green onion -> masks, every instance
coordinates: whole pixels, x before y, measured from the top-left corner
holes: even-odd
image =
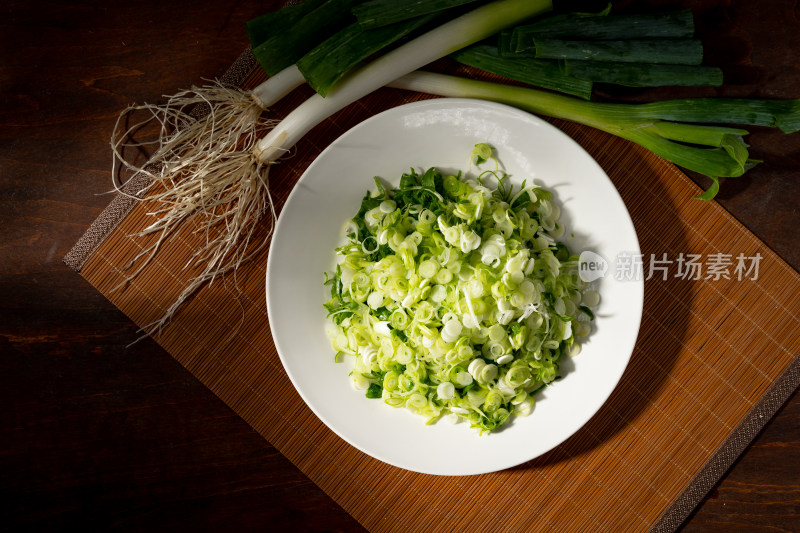
[[[253,147],[253,155],[259,165],[268,164],[278,159],[312,128],[342,108],[398,77],[448,54],[487,38],[516,23],[553,9],[551,0],[496,0],[456,18],[380,57],[349,75],[346,83],[341,83],[325,97],[314,95],[290,113]]]
[[[352,11],[361,26],[365,28],[377,28],[420,16],[471,3],[477,0],[369,0],[353,8]]]
[[[703,58],[703,49],[701,41],[692,39],[672,40],[636,40],[632,39],[615,41],[576,41],[534,37],[534,44],[536,58],[578,60],[611,61],[622,62],[699,65]]]
[[[543,61],[530,58],[502,57],[497,47],[486,45],[476,45],[454,53],[451,57],[460,63],[518,81],[569,94],[588,100],[591,96],[592,86],[591,81],[574,77],[562,72],[558,64],[550,61]]]
[[[161,318],[145,328],[158,332],[200,287],[235,269],[267,246],[269,237],[257,243],[255,231],[266,216],[277,219],[268,184],[268,170],[311,129],[347,105],[415,69],[553,9],[551,0],[496,0],[452,20],[352,71],[328,90],[325,98],[317,93],[277,123],[262,117],[262,112],[289,91],[303,83],[304,77],[295,63],[320,44],[356,20],[350,10],[360,0],[308,0],[304,4],[262,17],[248,25],[248,36],[255,42],[264,39],[252,50],[271,78],[253,91],[242,91],[218,84],[180,92],[169,98],[166,105],[129,106],[118,118],[111,141],[115,166],[118,158],[127,168],[152,178],[150,200],[165,206],[153,214],[159,219],[142,231],[141,235],[157,234],[132,262],[144,261],[130,277],[136,276],[180,225],[197,223],[209,237],[191,262],[199,271]],[[746,131],[721,127],[678,123],[682,121],[777,126],[787,133],[800,130],[800,101],[689,99],[641,104],[602,104],[537,90],[416,72],[400,79],[392,85],[434,94],[480,98],[507,103],[537,113],[579,122],[630,140],[679,165],[711,177],[713,186],[701,197],[709,200],[719,188],[718,177],[739,176],[757,162],[750,159],[742,137]],[[123,159],[120,152],[130,133],[142,125],[122,126],[129,112],[143,110],[160,123],[161,133],[154,155],[140,167]],[[326,83],[332,83],[360,52],[348,38],[343,40],[355,56],[337,59],[337,65],[319,76]],[[501,43],[510,50],[526,44],[519,30],[502,36]],[[197,104],[209,106],[210,113],[196,120],[184,111]],[[587,27],[603,16],[587,15],[573,18]],[[646,36],[630,23],[625,38]],[[386,250],[371,243],[363,251],[378,255]],[[436,272],[436,282],[447,283],[446,275]],[[260,140],[256,134],[267,127],[273,129]],[[391,336],[401,338],[405,333],[395,329]],[[392,326],[402,318],[392,313]],[[340,308],[335,313],[345,315],[350,309]],[[581,34],[569,38],[589,38]]]
[[[738,123],[780,126],[786,133],[800,128],[800,100],[784,101],[705,99],[685,99],[645,104],[629,104],[589,102],[566,96],[538,90],[418,71],[399,78],[389,85],[393,87],[451,97],[479,98],[508,104],[537,114],[564,119],[593,127],[639,144],[654,153],[686,169],[706,175],[712,178],[740,176],[759,162],[749,158],[746,146],[741,138],[747,131],[720,126],[667,121]],[[709,199],[716,193],[711,190],[702,198]]]
[[[687,9],[672,12],[623,14],[603,16],[608,14],[608,10],[598,13],[573,13],[548,17],[524,26],[514,28],[512,39],[515,51],[522,51],[532,48],[534,37],[581,40],[616,40],[639,39],[684,39],[694,36],[694,25],[692,11]]]
[[[722,98],[696,98],[692,99],[675,99],[637,105],[635,109],[636,114],[642,118],[646,117],[683,122],[723,123],[776,127],[785,133],[793,133],[800,130],[800,100],[769,100]],[[609,109],[609,116],[615,115],[615,109]]]
[[[600,83],[608,83],[633,87],[678,86],[721,86],[723,82],[723,74],[721,69],[709,66],[647,63],[635,63],[608,61],[593,61],[565,60],[562,69],[568,76]]]
[[[639,104],[615,103],[608,102],[591,104],[601,108],[604,118],[611,122],[630,120],[658,120],[696,123],[749,125],[775,127],[788,134],[800,131],[800,99],[792,100],[777,100],[726,98],[682,98]]]
[[[346,73],[369,56],[397,41],[407,37],[414,32],[428,25],[436,19],[436,15],[426,15],[377,28],[365,30],[360,24],[354,23],[328,39],[297,61],[297,67],[306,81],[318,94],[325,96],[333,85]]]
[[[293,24],[287,25],[284,29],[253,48],[252,53],[263,69],[269,76],[273,76],[293,64],[317,45],[354,20],[350,10],[357,0],[327,0],[317,7],[306,13]]]

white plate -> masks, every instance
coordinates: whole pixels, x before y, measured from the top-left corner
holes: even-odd
[[[266,289],[269,321],[276,346],[285,369],[303,400],[328,427],[356,448],[384,462],[412,471],[444,475],[478,474],[509,468],[541,455],[570,437],[596,413],[616,386],[627,365],[637,337],[643,304],[643,281],[615,280],[613,262],[619,253],[639,254],[639,244],[629,214],[607,175],[585,151],[560,130],[531,114],[503,105],[478,100],[445,98],[418,102],[396,107],[373,117],[352,128],[323,151],[302,176],[281,211],[268,259]],[[609,274],[597,282],[602,299],[596,311],[595,330],[579,355],[565,362],[566,377],[538,395],[534,412],[497,433],[481,436],[465,423],[424,425],[424,418],[364,396],[351,385],[349,362],[337,363],[325,332],[326,312],[321,305],[330,297],[329,288],[323,286],[323,272],[334,269],[333,249],[339,244],[344,221],[356,213],[365,192],[374,188],[373,176],[380,176],[396,186],[402,173],[412,167],[423,170],[434,165],[444,170],[468,169],[471,150],[479,142],[489,142],[514,183],[533,180],[551,190],[562,208],[562,222],[566,225],[565,242],[573,252],[592,250],[609,261]]]

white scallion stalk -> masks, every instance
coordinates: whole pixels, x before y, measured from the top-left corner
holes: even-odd
[[[296,65],[291,65],[268,79],[252,90],[252,97],[261,110],[265,110],[279,101],[292,91],[305,83],[305,79]]]

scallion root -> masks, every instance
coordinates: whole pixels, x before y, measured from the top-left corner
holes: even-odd
[[[199,270],[161,318],[142,329],[151,333],[160,333],[180,307],[207,283],[213,282],[216,277],[234,271],[243,263],[257,254],[267,245],[271,236],[276,216],[268,186],[269,165],[257,163],[248,151],[233,151],[214,160],[204,172],[202,177],[192,176],[175,183],[170,187],[149,197],[148,201],[162,207],[153,214],[158,220],[139,233],[142,237],[156,232],[158,238],[140,253],[132,262],[147,258],[137,271],[152,259],[157,249],[179,228],[193,228],[193,233],[203,235],[203,243],[184,265],[184,269]],[[270,221],[267,232],[263,234],[261,224],[265,218]]]
[[[260,130],[276,122],[262,117],[264,110],[255,100],[251,92],[223,86],[219,81],[214,84],[192,88],[169,97],[164,105],[145,104],[128,107],[119,115],[112,134],[111,143],[114,172],[119,162],[128,170],[146,174],[154,180],[166,178],[185,168],[189,168],[210,156],[231,150],[237,146],[242,138],[253,136]],[[140,166],[125,159],[123,152],[124,148],[145,148],[154,144],[157,148],[147,162]],[[157,140],[129,143],[129,137],[155,120],[160,126]],[[123,124],[135,113],[144,111],[147,115],[144,119],[129,126],[123,130]],[[114,187],[121,193],[118,180],[114,177]]]
[[[148,325],[146,329],[159,332],[171,319],[180,306],[205,284],[213,282],[216,277],[235,270],[243,263],[258,253],[267,245],[273,229],[276,216],[268,188],[268,167],[254,161],[248,152],[239,152],[219,163],[213,172],[220,178],[217,182],[226,181],[223,190],[210,191],[205,195],[198,190],[188,206],[177,203],[159,221],[156,227],[152,226],[145,231],[159,231],[165,234],[173,226],[199,219],[194,231],[205,235],[204,244],[191,257],[185,267],[198,266],[202,270],[190,282],[160,320]],[[156,199],[169,203],[186,194],[179,189]],[[269,220],[269,230],[262,236],[260,224],[266,216]]]
[[[146,246],[125,268],[138,267],[128,273],[121,286],[133,279],[152,261],[160,247],[182,227],[204,236],[204,243],[191,257],[184,268],[198,271],[162,318],[142,328],[149,333],[160,333],[181,306],[204,285],[213,281],[218,276],[237,269],[242,263],[262,250],[268,243],[276,217],[268,187],[269,164],[259,163],[251,153],[259,137],[277,122],[262,117],[263,110],[247,91],[227,88],[217,84],[182,92],[169,98],[165,105],[131,106],[120,115],[111,142],[116,167],[118,159],[126,169],[146,174],[152,181],[142,190],[131,193],[122,190],[115,179],[114,185],[118,192],[145,201],[154,207],[148,214],[156,220],[135,236],[140,237],[156,234],[157,238]],[[130,135],[154,119],[160,124],[159,139],[150,143],[126,144]],[[155,153],[141,166],[125,161],[122,152],[123,147],[143,147],[156,144]],[[122,121],[134,111],[147,111],[150,116],[120,133]],[[190,108],[205,104],[207,114],[198,117]],[[265,236],[260,225],[266,215],[269,220],[269,228]]]

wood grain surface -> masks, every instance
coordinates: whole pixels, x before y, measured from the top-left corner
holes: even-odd
[[[0,362],[3,436],[0,440],[2,527],[12,529],[65,529],[71,525],[92,529],[249,529],[357,531],[360,526],[173,359],[150,339],[128,346],[138,336],[134,325],[91,286],[61,264],[62,257],[109,201],[111,157],[107,142],[116,114],[130,102],[156,101],[162,95],[223,72],[247,44],[241,27],[247,19],[273,7],[275,2],[138,2],[33,3],[6,2],[0,26],[2,38],[0,160]],[[698,9],[699,25],[711,56],[726,69],[726,87],[709,93],[736,96],[800,98],[800,10],[794,1],[757,2],[696,1],[680,3]],[[800,521],[800,400],[796,393],[682,528],[686,531],[798,531]],[[767,161],[743,178],[724,182],[719,202],[789,263],[800,270],[797,170],[800,162],[800,134],[786,136],[755,127],[749,138],[753,156]],[[614,94],[633,101],[685,92],[662,89]]]

